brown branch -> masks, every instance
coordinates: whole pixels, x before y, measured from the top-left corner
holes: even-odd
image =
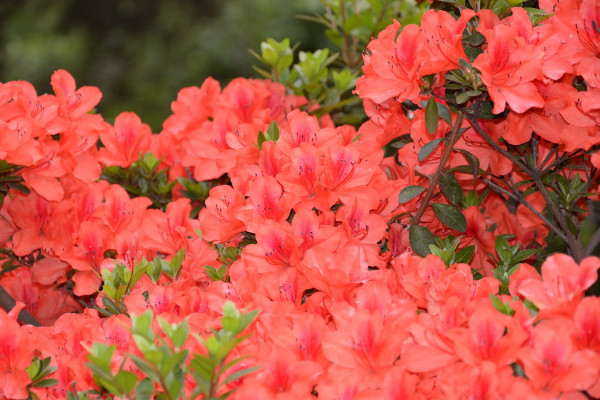
[[[9,312],[16,306],[16,302],[10,294],[0,285],[0,306]],[[19,313],[17,318],[20,323],[36,326],[41,326],[41,324],[34,318],[23,308]]]
[[[592,254],[595,249],[600,243],[600,229],[598,229],[590,239],[583,252],[583,257],[586,257],[592,255]]]
[[[468,113],[467,116],[472,126],[476,131],[488,144],[507,158],[514,164],[518,166],[522,170],[526,173],[531,176],[533,172],[530,168],[515,157],[506,150],[497,144],[483,129],[479,124],[477,120],[477,113],[479,110],[478,106],[475,113]]]
[[[552,200],[548,191],[542,180],[540,172],[537,168],[529,168],[527,165],[504,149],[488,136],[486,132],[482,129],[477,120],[477,114],[481,103],[477,102],[475,106],[475,112],[467,114],[467,116],[473,127],[482,138],[492,147],[498,151],[510,160],[524,172],[532,178],[544,200],[550,209],[555,220],[558,225],[567,239],[566,242],[571,254],[576,262],[580,262],[583,257],[583,247],[580,240],[569,229],[566,217]],[[552,164],[555,165],[556,161]]]
[[[512,193],[498,185],[492,181],[482,177],[481,179],[485,182],[495,191],[499,191],[502,193],[519,202],[529,209],[539,218],[556,234],[567,243],[567,238],[562,231],[542,214],[531,205],[522,195],[519,191],[511,187]]]
[[[463,115],[462,111],[458,111],[457,118],[453,126],[444,151],[441,158],[437,169],[432,177],[426,194],[421,203],[421,204],[409,226],[409,229],[417,225],[425,211],[432,197],[438,182],[448,160],[454,145],[460,136],[460,127],[463,121]]]

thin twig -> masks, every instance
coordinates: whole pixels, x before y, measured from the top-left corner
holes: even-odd
[[[502,192],[514,200],[518,201],[530,210],[539,218],[554,232],[562,239],[567,243],[567,238],[562,231],[542,214],[531,205],[522,195],[519,191],[511,187],[513,191],[512,193],[490,180],[486,178],[481,177],[480,179],[487,183],[493,190]]]
[[[463,115],[462,111],[459,111],[454,125],[453,126],[444,151],[441,158],[437,169],[432,177],[426,194],[421,203],[421,204],[409,226],[409,229],[417,225],[419,222],[432,197],[438,182],[452,151],[454,145],[460,136],[460,127],[463,121]]]
[[[556,205],[552,200],[548,191],[542,180],[540,172],[537,168],[531,169],[527,165],[504,149],[488,136],[486,132],[482,129],[477,120],[477,115],[480,108],[480,101],[475,102],[475,112],[466,114],[473,127],[489,145],[498,151],[510,160],[524,172],[532,178],[544,200],[550,209],[556,222],[568,240],[566,240],[567,245],[570,250],[571,254],[576,262],[580,262],[583,257],[583,248],[581,242],[570,230],[566,218]],[[558,165],[557,160],[550,166]]]
[[[348,39],[348,35],[345,30],[346,17],[345,2],[344,0],[340,0],[340,13],[342,20],[342,28],[344,40],[344,45],[345,46],[341,47],[342,55],[345,56],[347,65],[350,66],[352,65],[352,57],[350,48],[350,44]]]
[[[0,285],[0,305],[6,312],[10,312],[15,306],[16,302],[12,296]],[[36,326],[40,326],[42,325],[23,308],[19,313],[17,318],[21,323]]]
[[[529,145],[531,150],[532,156],[532,168],[537,168],[538,158],[538,146],[539,142],[536,137],[536,136],[532,134],[531,137]]]
[[[593,252],[600,243],[600,229],[598,229],[590,239],[583,252],[583,256],[584,258],[589,256],[593,254]]]
[[[549,161],[552,156],[552,154],[556,152],[556,153],[558,157],[558,145],[554,144],[556,145],[553,145],[551,150],[550,151],[546,156],[542,162],[539,166],[539,169],[543,170],[544,169],[544,165]]]
[[[467,116],[473,127],[477,132],[488,144],[507,158],[514,164],[518,166],[522,170],[529,175],[532,175],[533,173],[530,168],[515,157],[506,150],[497,144],[483,129],[478,123],[476,113],[468,113]],[[476,112],[479,112],[479,107],[476,107]]]

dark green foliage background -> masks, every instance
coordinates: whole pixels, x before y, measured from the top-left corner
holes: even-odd
[[[260,43],[268,37],[280,40],[288,36],[292,43],[301,42],[299,49],[309,51],[331,45],[324,36],[322,27],[295,17],[299,14],[313,14],[322,12],[323,8],[319,0],[299,0],[276,2],[268,0],[63,0],[55,2],[44,0],[7,0],[0,2],[0,80],[4,82],[17,79],[32,82],[39,94],[51,92],[50,77],[54,70],[62,68],[67,70],[75,77],[78,86],[91,85],[99,87],[104,96],[97,110],[111,123],[121,111],[134,111],[157,132],[161,130],[161,123],[170,113],[170,105],[181,88],[199,84],[210,75],[224,84],[236,77],[256,77],[252,67],[257,61],[249,54],[248,48],[260,52]]]

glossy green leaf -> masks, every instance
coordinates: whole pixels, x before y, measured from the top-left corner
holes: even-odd
[[[190,329],[188,323],[184,320],[176,327],[171,336],[171,341],[172,339],[173,344],[176,348],[180,348],[184,345],[187,340],[189,336]]]
[[[424,145],[420,150],[418,156],[418,160],[420,161],[424,161],[438,146],[444,139],[440,138],[431,141]]]
[[[550,18],[553,14],[550,14],[538,8],[523,7],[527,12],[530,20],[534,26],[537,25],[546,19]]]
[[[260,369],[262,367],[258,366],[255,366],[257,367],[251,367],[239,370],[227,377],[223,382],[223,384],[227,384],[238,379],[251,373],[256,370]]]
[[[466,219],[461,211],[456,207],[448,204],[440,203],[433,203],[431,205],[437,218],[446,226],[457,231],[462,233],[466,232],[467,227],[467,223]]]
[[[455,258],[455,263],[469,263],[474,255],[475,247],[474,245],[470,245],[465,247],[457,252]]]
[[[428,100],[425,110],[425,118],[426,128],[429,133],[435,133],[437,129],[439,120],[439,114],[437,104],[433,96]]]
[[[186,369],[185,368],[185,362],[187,359],[190,350],[184,350],[171,354],[167,357],[165,357],[164,361],[160,367],[160,373],[165,376],[166,376],[178,367],[182,370]]]
[[[179,274],[180,269],[183,261],[185,257],[185,250],[182,248],[175,254],[169,263],[170,264],[170,268],[173,274],[173,278],[177,277]]]
[[[31,385],[33,387],[50,387],[55,385],[59,383],[60,382],[56,379],[44,379],[36,382]]]
[[[144,378],[137,386],[135,392],[135,400],[150,400],[154,392],[154,383],[148,378]]]
[[[440,175],[439,184],[441,190],[444,195],[452,204],[457,205],[461,202],[464,196],[463,194],[462,187],[456,178],[454,174],[449,172],[445,172]]]
[[[401,190],[398,199],[399,204],[403,204],[413,199],[423,193],[426,189],[425,187],[417,185],[413,185],[405,187]]]
[[[121,390],[121,394],[126,395],[130,394],[133,390],[136,384],[138,379],[137,375],[129,371],[121,370],[116,374],[115,379],[116,386],[118,386]]]
[[[457,149],[462,155],[465,159],[471,168],[471,172],[474,180],[476,179],[480,172],[480,163],[478,158],[470,152],[463,149]]]
[[[409,234],[409,239],[410,245],[413,251],[421,256],[425,256],[431,253],[429,245],[434,244],[434,236],[431,231],[427,228],[422,226],[415,226],[410,229]]]

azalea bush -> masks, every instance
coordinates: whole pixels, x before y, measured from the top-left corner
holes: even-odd
[[[327,1],[326,16],[309,17],[324,24],[340,52],[296,53],[289,40],[266,40],[256,54],[264,79],[237,78],[224,86],[212,79],[180,91],[160,132],[156,134],[132,112],[121,113],[112,125],[93,111],[102,96],[96,87],[79,87],[69,72],[57,70],[50,79],[55,94],[39,95],[27,81],[6,82],[0,86],[0,258],[0,368],[2,398],[269,399],[486,399],[490,398],[581,399],[600,397],[600,301],[598,297],[600,125],[598,119],[600,35],[597,0],[543,1],[538,6],[516,2],[437,1],[408,8],[396,1]],[[355,59],[365,45],[362,67]]]

